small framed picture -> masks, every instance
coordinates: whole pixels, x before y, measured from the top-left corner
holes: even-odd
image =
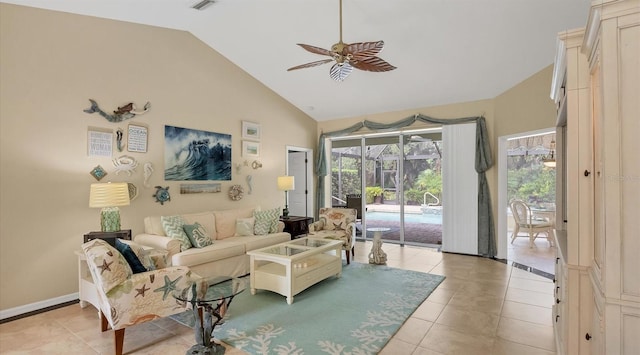
[[[260,124],[246,121],[242,121],[242,138],[244,139],[248,139],[259,140],[261,137],[261,129]]]
[[[145,153],[147,152],[148,132],[147,127],[139,125],[129,124],[128,129],[128,137],[127,144],[129,152],[138,152]]]
[[[260,155],[261,144],[258,142],[247,141],[243,141],[242,152],[242,156],[246,158],[253,157],[259,157]]]
[[[109,129],[98,128],[92,127],[88,127],[88,156],[111,157],[113,148],[113,131]]]

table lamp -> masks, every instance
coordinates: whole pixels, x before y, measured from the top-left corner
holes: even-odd
[[[288,191],[293,190],[295,189],[294,184],[294,176],[281,176],[277,178],[277,181],[278,189],[285,192],[285,206],[283,210],[283,219],[287,219],[289,214],[288,207]]]
[[[120,216],[118,206],[130,205],[128,183],[95,183],[91,185],[89,207],[94,208],[102,208],[101,213],[101,232],[114,232],[120,230]]]

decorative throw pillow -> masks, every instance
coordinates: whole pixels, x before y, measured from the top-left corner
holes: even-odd
[[[157,268],[154,261],[151,257],[150,252],[150,250],[147,250],[139,246],[137,247],[130,245],[131,248],[137,256],[139,260],[140,260],[142,264],[147,270],[148,271],[156,270]]]
[[[140,245],[132,241],[124,240],[120,239],[121,243],[128,245],[135,254],[147,271],[156,270],[156,266],[155,263],[151,257],[150,250],[152,249],[146,249]]]
[[[213,244],[212,237],[207,233],[206,229],[199,223],[197,222],[194,224],[184,224],[183,227],[184,231],[189,239],[192,245],[197,248],[202,248]]]
[[[253,217],[249,218],[241,218],[237,219],[236,226],[236,235],[241,236],[249,236],[254,235],[254,232],[255,218]]]
[[[178,240],[181,244],[181,251],[187,250],[192,247],[191,243],[183,228],[184,222],[181,216],[162,216],[161,219],[163,227],[165,231],[166,236],[172,239]]]
[[[134,274],[148,271],[141,262],[137,255],[136,255],[130,246],[122,242],[118,239],[115,239],[115,246],[118,251],[124,256],[131,269]]]
[[[271,210],[259,211],[254,211],[255,224],[254,227],[254,235],[265,235],[269,233],[273,233],[277,232],[277,228],[280,214],[280,208],[269,209]]]

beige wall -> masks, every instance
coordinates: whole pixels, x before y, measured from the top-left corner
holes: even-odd
[[[495,107],[496,123],[493,128],[495,138],[519,133],[554,127],[557,115],[555,105],[550,98],[550,93],[553,65],[550,65],[537,73],[495,98]],[[497,140],[493,143],[497,144]]]
[[[0,311],[75,293],[78,289],[75,250],[79,249],[84,232],[99,230],[99,210],[88,208],[89,187],[95,180],[88,172],[99,164],[110,173],[101,181],[129,181],[139,186],[140,194],[129,206],[121,208],[123,228],[132,228],[134,233],[142,232],[144,215],[162,215],[211,209],[225,209],[249,205],[278,206],[283,202],[282,193],[276,189],[276,177],[285,173],[285,145],[316,148],[316,122],[298,110],[190,34],[185,32],[2,4],[0,8],[0,204]],[[163,125],[172,125],[233,135],[233,164],[241,162],[241,123],[242,119],[262,124],[262,169],[256,170],[244,167],[239,175],[233,169],[233,182],[222,182],[223,193],[186,195],[179,194],[179,182],[165,182],[163,176]],[[152,110],[132,121],[149,127],[148,153],[115,152],[113,157],[128,154],[139,160],[140,166],[130,178],[125,174],[115,175],[110,159],[87,157],[87,130],[89,126],[111,129],[126,128],[128,123],[112,124],[97,114],[90,115],[82,111],[90,106],[88,98],[94,98],[106,112],[132,100],[140,107],[149,100]],[[144,189],[142,164],[150,161],[155,169],[150,185],[170,186],[172,200],[163,206],[153,201],[154,188]],[[247,174],[253,174],[254,192],[238,202],[232,202],[225,193],[233,183],[244,184]]]

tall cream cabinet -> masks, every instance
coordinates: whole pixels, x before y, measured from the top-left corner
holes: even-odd
[[[640,354],[640,0],[594,0],[584,29],[570,30],[559,34],[558,45],[551,95],[558,105],[557,147],[557,236],[556,297],[553,312],[558,354]]]

